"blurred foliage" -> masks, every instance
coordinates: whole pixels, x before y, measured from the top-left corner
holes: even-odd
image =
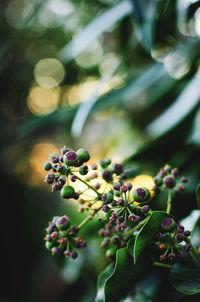
[[[4,264],[2,273],[5,283],[2,293],[2,301],[65,301],[67,297],[73,297],[73,301],[94,301],[97,275],[106,266],[95,240],[95,225],[91,225],[86,231],[91,233],[91,249],[83,260],[66,268],[64,263],[55,263],[55,259],[50,259],[43,248],[42,233],[50,216],[70,211],[75,221],[79,219],[72,203],[67,205],[48,193],[43,182],[42,164],[50,152],[60,148],[65,144],[74,149],[83,147],[89,150],[94,161],[105,156],[124,161],[128,168],[133,167],[134,173],[148,173],[153,176],[165,162],[177,167],[190,178],[188,189],[181,197],[177,197],[174,204],[174,212],[182,203],[182,211],[176,214],[181,218],[186,217],[195,206],[195,189],[199,181],[200,169],[199,160],[200,138],[200,111],[199,107],[200,93],[199,85],[200,77],[199,69],[200,35],[200,1],[190,0],[167,1],[163,0],[95,0],[70,0],[11,0],[1,0],[0,5],[0,69],[1,87],[0,94],[1,104],[0,109],[1,143],[0,148],[1,158],[0,165],[3,190],[5,194],[6,214],[2,210],[3,230],[7,225],[9,237],[5,242],[7,258]],[[135,295],[137,301],[147,294],[139,290]],[[4,260],[5,252],[2,247],[3,256]]]

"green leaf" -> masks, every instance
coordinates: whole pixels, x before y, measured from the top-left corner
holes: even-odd
[[[107,271],[99,278],[100,294],[97,294],[96,302],[117,302],[123,297],[128,294],[129,291],[134,285],[137,282],[150,270],[151,266],[151,262],[150,258],[146,256],[145,258],[140,260],[137,264],[134,264],[132,256],[129,255],[127,247],[118,250],[116,254],[116,260],[114,269],[112,274],[109,276],[111,269]],[[103,281],[104,283],[104,300],[102,299],[102,295]],[[100,297],[100,299],[97,298]]]
[[[196,192],[196,197],[198,209],[200,209],[200,183],[197,187]]]
[[[110,277],[113,272],[114,268],[113,264],[108,265],[100,274],[99,274],[97,282],[97,293],[96,297],[95,302],[103,302],[104,300],[104,284],[105,284],[107,279]]]
[[[134,262],[136,263],[140,254],[144,251],[146,247],[152,243],[155,235],[160,227],[161,222],[165,217],[169,216],[166,212],[162,211],[154,211],[151,215],[147,221],[143,226],[140,231],[136,236],[134,247]]]
[[[178,291],[183,293],[187,295],[193,295],[199,293],[200,293],[200,268],[194,267],[182,267],[180,264],[176,263],[172,268],[170,273],[171,283],[174,288]]]

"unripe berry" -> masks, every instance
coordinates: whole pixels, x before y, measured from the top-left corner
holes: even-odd
[[[105,159],[99,161],[99,165],[103,168],[106,168],[110,165],[111,161],[109,158],[105,158]]]
[[[43,166],[45,171],[49,171],[52,167],[51,163],[48,161],[44,163]]]
[[[50,241],[46,241],[45,244],[46,249],[48,249],[50,251],[52,248],[54,244],[51,240],[51,243]]]
[[[189,251],[191,250],[191,245],[187,243],[184,245],[184,250],[188,252]]]
[[[174,170],[173,168],[171,172],[174,177],[177,177],[179,174],[179,172],[177,168],[174,168]]]
[[[60,196],[66,199],[73,198],[75,193],[75,191],[73,187],[71,186],[63,186],[60,193],[62,195]]]
[[[62,239],[61,237],[59,241],[60,243],[61,244],[65,244],[66,243],[66,239],[62,237]]]
[[[173,253],[169,253],[167,257],[169,262],[172,264],[174,264],[176,261],[176,255]]]
[[[181,178],[181,180],[183,183],[187,183],[188,182],[188,178],[184,176]]]
[[[154,239],[156,242],[161,241],[163,237],[162,232],[161,234],[160,232],[156,234],[154,238]]]
[[[58,232],[55,231],[51,233],[51,238],[53,239],[57,239],[58,237]]]
[[[101,247],[106,249],[108,247],[110,240],[107,238],[106,238],[102,241],[101,246]]]
[[[54,192],[60,190],[62,186],[58,184],[53,184],[52,187],[52,192]]]
[[[118,201],[118,205],[122,207],[126,206],[125,205],[125,200],[123,199],[119,199]]]
[[[165,255],[160,255],[159,258],[160,262],[164,262],[166,259]]]
[[[174,219],[170,217],[166,217],[166,219],[165,217],[161,223],[161,227],[164,231],[168,231],[173,230],[176,224],[175,223]]]
[[[124,193],[126,193],[128,189],[126,185],[124,185],[120,187],[120,191]]]
[[[75,175],[70,175],[70,179],[73,183],[74,182],[77,180],[77,176]]]
[[[80,149],[76,151],[77,156],[79,161],[83,163],[87,162],[88,160],[89,162],[90,156],[88,152],[89,151],[83,150],[85,149],[81,148]]]
[[[128,220],[132,222],[135,221],[135,215],[133,214],[131,214],[128,216]]]
[[[144,205],[142,208],[142,212],[146,214],[147,213],[149,212],[149,206],[148,205]]]
[[[128,191],[130,191],[132,188],[132,184],[131,183],[127,183],[126,186]]]
[[[181,243],[182,242],[184,238],[183,234],[179,233],[175,235],[175,240],[179,243]]]
[[[133,197],[134,201],[141,203],[148,201],[151,197],[150,191],[145,187],[140,187],[142,188],[138,188],[133,191]]]
[[[166,176],[163,181],[166,187],[169,188],[173,188],[175,185],[175,181],[173,177],[171,176]]]
[[[97,170],[98,167],[96,163],[95,163],[91,165],[91,169],[93,170]]]
[[[57,228],[60,230],[66,230],[68,227],[69,229],[69,227],[71,223],[68,217],[69,216],[64,215],[66,216],[61,216],[61,217],[57,219],[56,224]]]
[[[73,166],[77,161],[77,154],[75,152],[71,151],[70,151],[66,153],[65,153],[63,157],[63,160],[65,164],[69,166]]]
[[[57,247],[53,247],[51,250],[52,255],[57,255],[55,256],[61,255],[62,249],[61,249]]]
[[[187,237],[191,235],[191,232],[189,230],[185,230],[187,231],[184,231],[184,235]]]
[[[82,165],[81,167],[80,165],[79,172],[81,175],[86,175],[88,173],[88,169],[89,170],[87,165]]]
[[[67,259],[70,255],[70,252],[66,250],[66,252],[65,250],[63,254]]]
[[[110,250],[109,248],[106,252],[106,256],[110,261],[114,261],[115,257],[115,249],[110,248]]]
[[[184,231],[184,226],[182,225],[178,222],[177,221],[176,228],[179,233],[183,233]]]
[[[165,245],[162,243],[161,242],[158,246],[158,249],[161,251],[165,250]]]
[[[110,210],[109,206],[105,205],[102,207],[102,209],[104,212],[108,212]]]

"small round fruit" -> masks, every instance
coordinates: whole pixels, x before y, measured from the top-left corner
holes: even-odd
[[[73,198],[75,194],[75,191],[73,187],[71,186],[65,185],[67,186],[63,186],[60,192],[61,196],[62,197],[66,199]]]

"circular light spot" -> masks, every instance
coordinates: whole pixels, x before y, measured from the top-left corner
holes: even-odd
[[[34,75],[36,80],[39,85],[44,87],[47,88],[52,88],[58,86],[62,81],[64,77],[65,73],[65,71],[63,65],[56,59],[51,58],[47,58],[39,61],[36,65],[34,71]]]
[[[171,77],[178,79],[182,77],[189,72],[191,64],[186,56],[177,51],[168,55],[164,60],[164,64],[165,68]]]
[[[93,44],[79,55],[77,56],[75,60],[77,64],[81,67],[85,69],[88,69],[93,67],[101,62],[103,55],[103,49],[99,42],[97,41],[96,40]]]
[[[59,100],[59,96],[58,93],[57,93],[51,89],[40,87],[35,87],[33,88],[32,88],[27,99],[27,104],[29,109],[33,114],[38,115],[44,115],[48,114],[52,112],[57,108]]]

